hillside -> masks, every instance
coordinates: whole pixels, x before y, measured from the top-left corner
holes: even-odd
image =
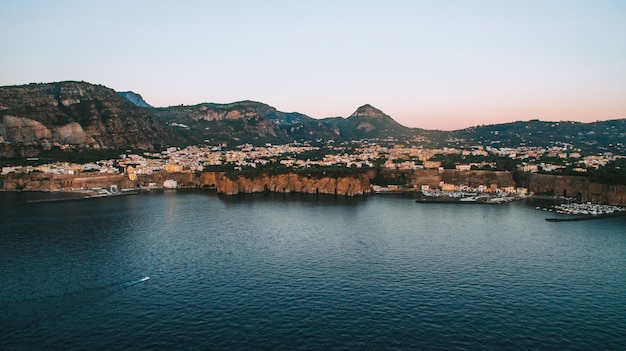
[[[331,139],[339,135],[332,128],[316,119],[297,113],[289,113],[281,112],[270,106],[262,103],[250,101],[243,101],[227,104],[204,103],[191,106],[176,106],[164,108],[157,108],[152,111],[161,122],[178,129],[180,134],[184,136],[189,143],[234,143],[238,144],[245,143],[259,144],[270,143],[285,143],[302,140]]]
[[[114,149],[131,148],[149,150],[159,149],[173,142],[182,141],[148,111],[133,104],[113,90],[99,85],[94,85],[82,82],[61,82],[55,83],[0,87],[0,137],[3,142],[2,157],[20,156],[27,148],[49,149],[54,146],[73,145],[89,149]]]
[[[497,147],[516,147],[520,145],[544,147],[559,144],[569,144],[584,151],[592,153],[611,152],[618,154],[626,154],[626,119],[619,119],[606,121],[589,123],[572,122],[568,121],[550,122],[535,120],[473,127],[453,132],[453,136],[457,139],[457,143],[472,145],[482,144]]]
[[[412,132],[410,128],[401,125],[380,110],[368,104],[360,107],[351,115],[347,118],[336,118],[325,120],[330,124],[334,125],[340,130],[340,134],[343,138],[348,140],[355,139],[386,138],[391,137],[404,139],[411,136]]]
[[[226,104],[206,103],[158,108],[150,107],[139,94],[132,92],[118,92],[100,85],[70,81],[63,82],[0,87],[0,158],[33,156],[50,149],[91,150],[116,150],[121,149],[160,150],[167,146],[184,146],[198,144],[225,144],[232,146],[248,143],[257,145],[302,142],[325,143],[329,141],[340,142],[365,139],[422,146],[426,148],[483,146],[502,147],[532,146],[547,147],[566,143],[588,153],[612,152],[618,154],[626,154],[626,119],[590,123],[568,122],[544,122],[536,120],[474,127],[455,131],[428,130],[403,126],[382,111],[368,104],[361,106],[351,116],[316,119],[297,112],[282,112],[262,102],[243,101]]]

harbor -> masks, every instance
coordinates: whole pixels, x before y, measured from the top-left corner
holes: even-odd
[[[546,218],[546,221],[553,222],[578,221],[590,220],[624,216],[626,216],[626,207],[591,203],[590,201],[586,203],[563,203],[554,205],[548,208],[536,207],[537,210],[542,210],[562,215],[566,215],[566,217],[562,217]]]
[[[448,191],[425,191],[423,190],[419,192],[419,197],[414,201],[417,203],[443,203],[466,204],[498,204],[510,202],[517,199],[521,199],[522,197],[498,193],[481,193],[457,191],[452,192]]]
[[[137,189],[120,189],[115,186],[111,186],[109,189],[102,188],[82,189],[67,191],[31,192],[34,198],[29,198],[17,203],[19,204],[24,204],[43,203],[72,201],[103,198],[140,194]]]

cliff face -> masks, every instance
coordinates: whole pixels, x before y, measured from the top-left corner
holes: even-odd
[[[0,137],[3,141],[13,143],[26,143],[37,142],[44,139],[48,139],[52,137],[52,131],[41,123],[31,119],[18,117],[6,114],[2,116],[0,126]]]
[[[213,187],[220,193],[231,195],[242,193],[275,192],[282,193],[290,193],[327,194],[351,196],[362,195],[370,192],[370,188],[369,179],[365,175],[358,177],[343,177],[335,178],[331,177],[313,178],[309,178],[294,174],[264,175],[252,179],[241,176],[232,179],[220,172],[208,172],[203,174],[202,181],[203,186]]]
[[[109,88],[80,82],[61,82],[45,84],[33,84],[21,86],[0,87],[0,141],[8,142],[24,146],[34,145],[44,149],[55,143],[76,145],[87,148],[133,148],[152,150],[156,146],[162,146],[174,138],[174,134],[145,110],[136,106]],[[0,155],[8,158],[12,155]]]
[[[325,194],[348,196],[355,196],[370,193],[370,180],[374,175],[365,173],[358,176],[310,178],[294,174],[262,175],[252,179],[241,176],[232,179],[222,172],[178,173],[168,173],[162,172],[149,175],[140,175],[137,181],[130,181],[127,176],[119,174],[82,173],[74,175],[45,174],[41,173],[21,174],[13,173],[0,177],[0,189],[12,191],[19,190],[30,191],[101,187],[107,188],[114,184],[121,188],[134,188],[154,183],[161,186],[166,179],[176,180],[180,188],[211,188],[222,194],[232,195],[236,194],[266,192],[290,193]],[[585,177],[526,174],[520,180],[519,186],[527,187],[529,191],[539,194],[561,195],[577,198],[581,201],[617,205],[626,205],[626,185],[604,184],[591,182]],[[410,181],[415,185],[427,184],[437,188],[440,181],[451,182],[457,181],[472,186],[496,184],[500,187],[515,185],[511,173],[505,172],[474,171],[470,172],[452,171],[440,173],[436,170],[417,170]]]
[[[140,94],[135,93],[131,91],[127,91],[125,92],[119,92],[119,95],[123,97],[135,105],[141,107],[148,108],[152,108],[152,106],[147,103]]]
[[[492,184],[497,184],[498,187],[516,186],[512,173],[501,171],[483,171],[479,170],[473,171],[445,170],[441,172],[437,170],[417,170],[412,174],[411,183],[416,186],[427,185],[434,188],[439,187],[442,181],[449,184],[461,184],[473,187],[477,187],[480,185],[484,185],[488,187]]]
[[[329,194],[335,195],[350,196],[362,195],[370,192],[369,178],[365,175],[357,177],[334,177],[311,178],[303,177],[296,174],[283,174],[268,176],[260,176],[253,179],[242,177],[231,179],[222,172],[204,172],[200,173],[155,173],[151,175],[141,175],[137,181],[131,181],[123,174],[104,175],[95,173],[87,173],[75,175],[62,175],[35,173],[31,174],[10,174],[0,178],[1,184],[0,188],[4,190],[22,190],[26,191],[47,190],[53,190],[100,187],[107,188],[112,185],[116,185],[121,188],[134,188],[151,183],[161,186],[166,179],[176,180],[180,188],[212,188],[222,194],[233,195],[243,193],[273,192],[286,193]]]
[[[88,173],[76,175],[64,175],[50,174],[35,173],[31,174],[10,174],[0,178],[1,190],[17,191],[66,190],[82,188],[93,188],[98,187],[107,188],[112,185],[116,185],[121,188],[132,188],[136,185],[121,174],[110,174],[112,175],[93,173]]]
[[[558,196],[574,197],[583,202],[603,203],[615,205],[626,205],[626,185],[622,184],[604,184],[591,182],[588,178],[573,176],[562,176],[543,174],[529,174],[524,177],[521,182],[523,186],[526,186],[531,191],[537,194],[548,194]]]
[[[245,106],[238,108],[228,109],[211,107],[205,103],[201,105],[198,105],[196,109],[189,112],[189,117],[194,120],[216,121],[229,120],[236,120],[244,118],[254,118],[258,117],[258,113],[252,108]]]

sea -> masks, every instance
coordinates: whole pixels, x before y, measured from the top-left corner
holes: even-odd
[[[533,199],[496,205],[416,203],[412,196],[387,194],[352,197],[293,194],[264,194],[224,196],[212,192],[175,190],[106,198],[53,202],[33,202],[29,200],[68,196],[52,193],[0,193],[0,350],[626,350],[626,217],[574,222],[548,222],[544,218],[562,216],[537,209]]]

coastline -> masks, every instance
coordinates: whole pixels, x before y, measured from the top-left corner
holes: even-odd
[[[367,173],[343,176],[327,175],[319,177],[295,173],[267,174],[251,177],[240,175],[233,176],[223,172],[160,172],[149,175],[139,175],[135,178],[122,174],[81,173],[76,175],[40,173],[26,174],[9,173],[0,177],[0,192],[66,192],[85,191],[92,189],[116,187],[120,189],[133,189],[141,191],[149,191],[163,189],[162,184],[170,180],[176,182],[178,189],[201,189],[214,190],[219,194],[230,195],[260,193],[280,193],[324,194],[349,197],[373,194],[401,193],[412,194],[417,198],[421,196],[418,184],[428,181],[419,179],[426,173],[417,171],[410,185],[389,187],[383,191],[371,184],[372,174]],[[541,187],[531,184],[521,184],[529,186],[527,190],[536,199],[556,200],[561,198],[570,199],[566,194],[577,194],[576,201],[622,206],[626,205],[626,186],[617,185],[609,187],[591,186],[582,194],[561,186],[557,189]],[[431,196],[435,199],[420,199],[415,202],[428,203],[462,203],[456,199],[445,199],[445,196]],[[505,198],[488,192],[486,193],[468,193],[462,197],[485,196],[493,198]],[[451,184],[459,181],[464,173],[451,171],[448,176],[454,175],[458,178],[445,178]],[[492,203],[482,200],[467,203]],[[444,174],[437,176],[437,180],[443,179]],[[497,203],[505,200],[492,200]],[[548,194],[564,194],[558,196]],[[529,198],[523,194],[521,198]]]
[[[41,203],[49,203],[86,200],[114,197],[139,194],[139,191],[134,189],[124,189],[120,191],[110,191],[102,189],[76,190],[65,190],[38,190],[16,191],[9,191],[3,190],[3,192],[25,193],[34,194],[40,193],[43,194],[55,194],[60,195],[59,197],[37,198],[27,199],[23,201],[18,201],[17,205]]]

